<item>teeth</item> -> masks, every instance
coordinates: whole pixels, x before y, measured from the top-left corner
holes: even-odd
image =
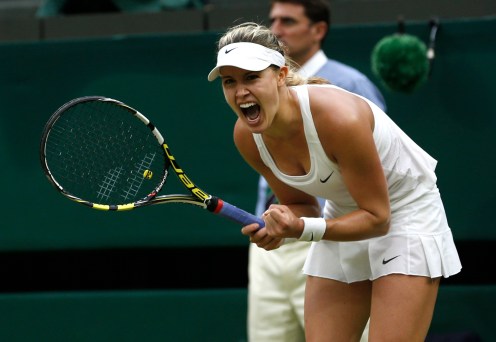
[[[240,107],[243,108],[248,108],[257,104],[255,103],[251,102],[253,103],[246,103],[240,104]]]

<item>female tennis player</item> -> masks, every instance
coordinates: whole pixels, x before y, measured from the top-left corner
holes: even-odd
[[[431,322],[441,276],[452,276],[461,270],[461,265],[436,183],[435,167],[437,162],[414,142],[376,105],[364,98],[315,78],[304,79],[294,72],[283,45],[267,28],[253,23],[247,23],[231,28],[218,41],[217,64],[207,77],[211,81],[220,76],[225,99],[238,118],[234,128],[234,141],[240,153],[249,165],[265,177],[281,204],[270,206],[263,216],[266,226],[260,230],[257,223],[242,227],[242,233],[250,237],[250,241],[267,250],[275,249],[290,238],[313,242],[303,270],[308,276],[305,299],[306,341],[359,341],[363,329],[370,315],[369,341],[424,341]],[[319,218],[320,210],[316,197],[326,198],[325,218]]]

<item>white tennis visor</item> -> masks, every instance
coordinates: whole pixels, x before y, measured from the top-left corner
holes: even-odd
[[[251,71],[260,71],[265,69],[271,65],[275,65],[281,67],[285,65],[285,58],[281,53],[258,44],[245,42],[240,42],[227,45],[220,49],[217,56],[217,64],[211,71],[208,76],[208,80],[211,81],[215,80],[220,74],[219,69],[224,66],[232,66]]]

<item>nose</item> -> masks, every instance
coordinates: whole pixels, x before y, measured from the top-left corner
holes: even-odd
[[[239,85],[236,89],[236,96],[237,98],[241,98],[250,93],[244,85]]]
[[[280,23],[277,19],[274,19],[271,24],[270,29],[274,35],[279,38],[282,34],[282,31]]]

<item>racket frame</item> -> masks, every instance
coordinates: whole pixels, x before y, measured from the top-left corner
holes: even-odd
[[[138,111],[122,102],[111,98],[100,96],[86,96],[71,100],[63,105],[56,111],[52,115],[47,122],[43,130],[40,148],[40,161],[45,174],[49,181],[62,195],[71,200],[78,203],[98,210],[109,211],[126,211],[145,206],[157,204],[170,203],[185,203],[201,207],[211,212],[230,219],[238,223],[245,225],[252,223],[258,223],[260,228],[265,226],[264,221],[260,218],[253,215],[228,203],[217,197],[209,194],[197,186],[186,174],[180,166],[171,151],[163,136],[150,120]],[[148,127],[156,139],[158,143],[163,149],[169,165],[164,165],[164,170],[163,177],[153,191],[143,198],[134,202],[119,204],[107,204],[95,203],[85,200],[66,191],[53,175],[48,166],[46,154],[46,142],[49,137],[51,129],[57,121],[68,109],[81,103],[91,101],[102,101],[111,102],[124,108]],[[171,167],[184,187],[188,189],[191,195],[179,194],[158,195],[165,183]]]

